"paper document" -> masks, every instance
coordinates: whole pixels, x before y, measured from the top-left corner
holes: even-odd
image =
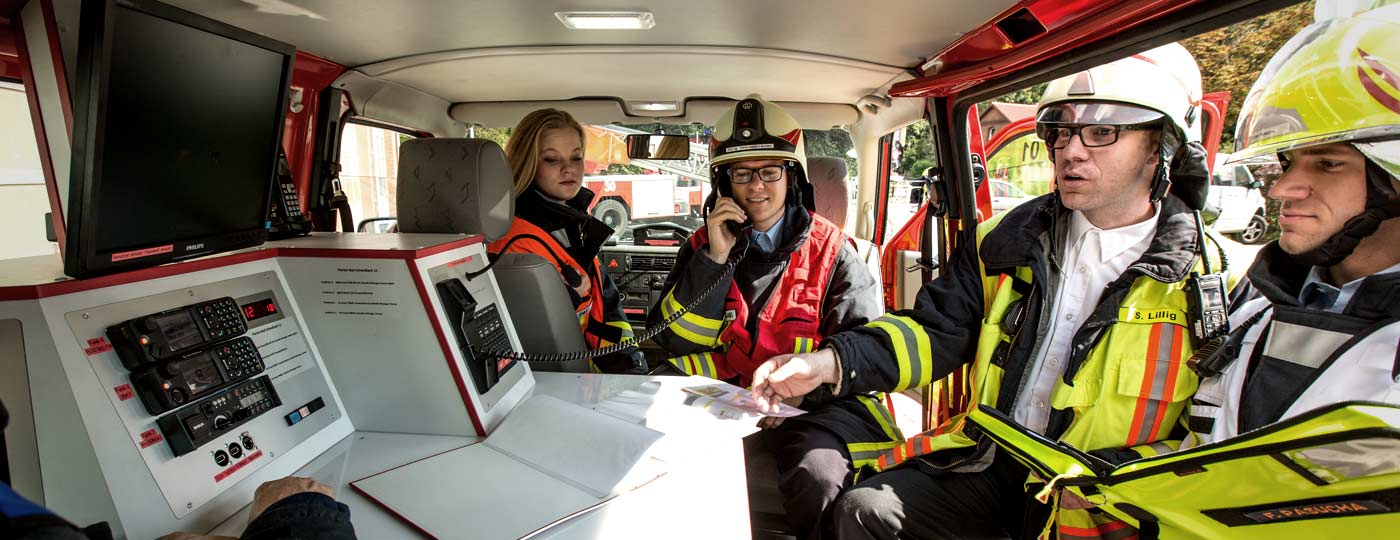
[[[642,475],[657,472],[653,466],[639,467],[649,455],[649,449],[664,435],[657,431],[621,420],[550,396],[536,395],[521,403],[496,429],[485,441],[488,446],[561,479],[572,483],[597,497],[625,491],[636,486],[625,483],[635,469]],[[635,478],[638,485],[652,478]]]
[[[665,474],[666,464],[651,457],[654,445],[664,434],[643,426],[629,423],[550,396],[536,395],[520,403],[485,441],[410,463],[351,483],[353,488],[438,540],[517,539],[532,537],[570,518],[592,510]]]
[[[681,389],[688,395],[685,404],[709,410],[723,418],[762,417],[767,416],[788,418],[805,414],[804,410],[780,403],[777,412],[768,412],[761,409],[748,390],[726,383],[718,383]]]

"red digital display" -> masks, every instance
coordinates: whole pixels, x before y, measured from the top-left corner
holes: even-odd
[[[246,320],[251,321],[266,317],[278,313],[277,306],[272,298],[268,298],[241,305],[242,312]]]

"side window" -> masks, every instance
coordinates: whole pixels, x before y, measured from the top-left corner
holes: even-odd
[[[924,172],[937,164],[934,152],[934,142],[929,123],[922,119],[903,128],[895,133],[892,160],[893,167],[887,192],[884,235],[879,241],[882,246],[910,220],[923,203],[911,200],[911,191],[915,190],[912,181],[923,176]]]
[[[393,223],[392,219],[397,215],[396,202],[399,147],[402,142],[415,136],[384,128],[351,122],[345,125],[341,138],[341,184],[361,230],[368,232],[387,232]]]
[[[4,241],[0,243],[0,259],[58,254],[57,244],[46,239],[45,213],[51,209],[24,87],[17,83],[0,80],[0,118],[8,119],[0,127],[0,234],[4,234]]]
[[[1234,167],[1235,173],[1235,179],[1238,185],[1245,187],[1251,182],[1252,177],[1248,169],[1243,165],[1238,165]]]

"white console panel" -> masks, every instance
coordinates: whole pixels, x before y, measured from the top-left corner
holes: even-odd
[[[297,472],[357,429],[436,436],[468,437],[486,433],[533,389],[534,378],[524,362],[510,367],[488,391],[479,393],[434,284],[482,268],[486,255],[479,239],[451,235],[319,235],[236,253],[87,280],[57,279],[57,259],[38,258],[0,263],[0,387],[13,418],[7,434],[15,490],[76,523],[109,522],[118,538],[150,539],[175,531],[208,531],[248,506],[258,484]],[[133,392],[133,378],[105,336],[109,325],[226,296],[241,306],[269,298],[278,312],[246,321],[248,336],[263,358],[265,369],[247,381],[267,378],[280,404],[272,405],[263,394],[233,398],[240,403],[267,403],[270,407],[178,456],[159,419],[180,417],[241,383],[207,391],[168,412],[153,416]],[[481,308],[496,304],[499,293],[490,273],[463,282]],[[324,407],[294,422],[287,416],[319,398]],[[504,324],[510,347],[519,350],[511,324]],[[505,305],[496,306],[506,322]]]

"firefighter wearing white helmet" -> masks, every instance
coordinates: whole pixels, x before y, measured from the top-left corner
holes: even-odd
[[[754,367],[773,355],[811,350],[823,337],[872,321],[884,311],[879,285],[841,230],[813,212],[812,186],[807,182],[803,131],[794,119],[779,107],[757,96],[748,96],[717,121],[710,144],[713,192],[706,204],[706,223],[681,247],[657,305],[652,308],[649,325],[657,325],[687,304],[700,303],[658,336],[657,342],[674,357],[669,362],[683,372],[749,385]],[[779,471],[779,487],[791,528],[801,538],[815,537],[829,505],[875,455],[904,439],[883,403],[874,395],[854,394],[835,400],[827,390],[804,395],[805,415],[781,423],[769,418],[755,441],[771,451]]]
[[[1280,239],[1263,248],[1247,276],[1259,296],[1239,306],[1230,314],[1233,330],[1222,354],[1200,360],[1198,369],[1208,375],[1193,406],[1191,427],[1198,442],[1215,442],[1333,404],[1354,401],[1400,403],[1400,248],[1400,117],[1400,5],[1391,4],[1346,18],[1333,18],[1310,25],[1286,43],[1264,69],[1244,103],[1236,133],[1237,156],[1245,160],[1279,160],[1284,172],[1270,187],[1267,195],[1280,202]],[[1385,525],[1372,521],[1353,523],[1345,519],[1329,524],[1298,523],[1333,537],[1362,536]],[[1385,449],[1362,450],[1358,460],[1382,459]],[[1384,486],[1368,483],[1367,489],[1396,489],[1396,481]],[[1291,479],[1262,479],[1285,487]],[[1304,530],[1293,537],[1317,537]]]
[[[1195,312],[1183,291],[1196,274],[1220,273],[1221,257],[1203,260],[1200,251],[1220,249],[1205,239],[1194,208],[1165,182],[1200,175],[1204,165],[1178,177],[1162,164],[1197,164],[1199,149],[1195,111],[1200,94],[1198,70],[1187,52],[1173,44],[1051,82],[1040,110],[1040,134],[1054,150],[1057,192],[1036,198],[980,224],[976,250],[958,249],[940,277],[922,287],[913,309],[887,314],[866,326],[826,338],[819,352],[776,357],[755,370],[754,395],[763,404],[830,384],[838,395],[872,391],[898,391],[928,385],[960,370],[973,398],[935,429],[912,438],[876,459],[880,473],[860,482],[837,501],[833,522],[840,538],[996,538],[1033,536],[1052,524],[1062,538],[1118,538],[1133,534],[1133,523],[1090,512],[1059,495],[1037,501],[1041,485],[1010,453],[995,451],[990,440],[966,429],[965,412],[979,406],[994,407],[1040,434],[1119,462],[1174,449],[1173,432],[1198,381],[1184,363],[1199,344],[1189,325]]]

